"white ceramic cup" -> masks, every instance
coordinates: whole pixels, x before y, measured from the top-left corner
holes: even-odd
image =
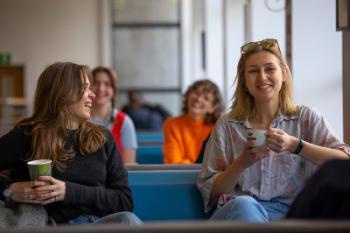
[[[256,129],[252,129],[251,133],[252,133],[250,137],[253,139],[255,139],[253,144],[252,147],[255,147],[262,146],[266,144],[266,130]]]

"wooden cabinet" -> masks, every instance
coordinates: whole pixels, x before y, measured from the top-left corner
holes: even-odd
[[[0,97],[4,98],[5,97],[24,97],[24,79],[23,81],[24,73],[24,66],[19,65],[17,66],[4,65],[0,65]]]
[[[27,112],[27,101],[24,96],[24,66],[20,65],[0,65],[0,135],[1,135],[10,129],[22,117],[26,116]]]

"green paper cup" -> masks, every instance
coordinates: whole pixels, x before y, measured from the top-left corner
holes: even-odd
[[[27,165],[29,169],[30,178],[31,180],[35,180],[40,176],[51,176],[52,165],[52,161],[51,160],[43,159],[41,160],[34,160],[27,162]]]

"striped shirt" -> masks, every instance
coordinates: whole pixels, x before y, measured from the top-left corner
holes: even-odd
[[[245,170],[239,179],[235,189],[230,193],[221,195],[217,204],[222,205],[235,196],[240,195],[251,195],[262,200],[269,200],[273,199],[286,204],[290,204],[305,184],[306,179],[310,177],[317,167],[312,163],[293,153],[286,151],[278,153],[271,150],[269,156],[262,160],[257,162]],[[202,168],[197,184],[202,195],[205,206],[205,210],[208,211],[213,207],[215,203],[210,204],[208,203],[212,188],[213,183],[216,177],[230,165],[243,151],[248,133],[251,128],[250,124],[248,120],[231,120],[227,114],[217,122],[206,147]],[[315,110],[304,106],[299,106],[300,112],[295,115],[286,115],[280,112],[276,116],[269,127],[280,129],[291,135],[313,144],[336,149],[343,151],[350,156],[350,147],[337,137],[326,120]]]

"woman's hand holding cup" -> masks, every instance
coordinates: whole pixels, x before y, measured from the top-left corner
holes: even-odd
[[[23,187],[24,193],[30,192],[29,196],[24,194],[24,199],[22,199],[22,202],[33,203],[44,205],[55,202],[64,200],[65,194],[65,182],[56,179],[51,176],[52,170],[52,161],[48,159],[42,159],[38,160],[34,160],[27,163],[29,170],[30,177],[32,181],[28,183],[28,187],[31,186],[30,191]]]
[[[39,178],[38,176],[38,181],[51,183],[51,185],[41,186],[34,189],[36,194],[38,198],[39,204],[44,205],[59,201],[63,201],[65,198],[66,186],[65,182],[54,178],[51,176],[40,176]]]
[[[33,204],[40,204],[40,201],[37,200],[37,195],[33,187],[38,187],[47,185],[45,184],[47,183],[40,181],[25,181],[21,182],[16,182],[11,184],[9,188],[10,188],[12,192],[11,199],[16,202],[26,203]]]
[[[269,155],[269,149],[265,146],[264,145],[260,146],[254,146],[256,142],[255,141],[254,139],[248,137],[248,139],[246,142],[246,144],[241,156],[237,159],[240,161],[242,167],[245,169],[249,167],[258,161],[259,161],[265,158]]]
[[[290,151],[294,151],[295,149],[295,142],[298,142],[298,139],[290,135],[284,131],[280,129],[276,128],[269,128],[267,132],[267,144],[270,149],[276,152]]]

